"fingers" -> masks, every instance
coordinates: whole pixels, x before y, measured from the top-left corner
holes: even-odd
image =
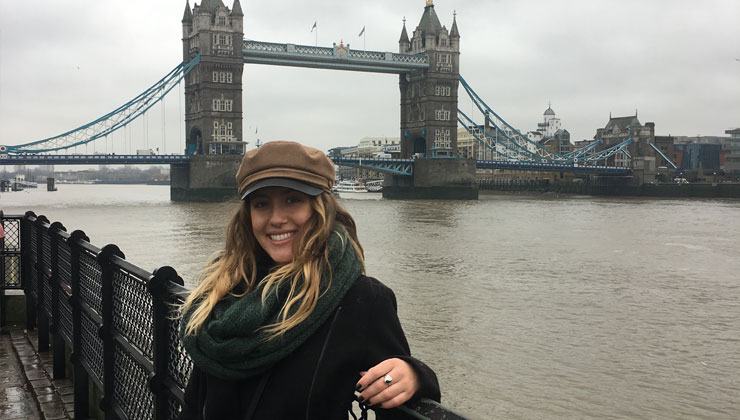
[[[419,387],[417,378],[415,373],[408,363],[400,359],[387,359],[363,373],[361,379],[358,381],[356,390],[360,392],[357,398],[360,402],[369,406],[378,406],[384,408],[394,408],[404,403],[414,396]],[[386,383],[387,374],[391,383]]]
[[[394,365],[393,360],[400,360],[398,359],[387,359],[365,372],[360,372],[362,378],[358,381],[356,389],[359,390],[363,390],[375,382],[379,379],[387,374],[393,369]]]

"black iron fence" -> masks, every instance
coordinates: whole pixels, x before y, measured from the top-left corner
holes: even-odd
[[[184,400],[184,390],[193,364],[184,350],[178,337],[179,325],[177,307],[189,292],[174,269],[166,266],[150,273],[126,261],[123,253],[114,245],[107,245],[101,249],[91,245],[84,231],[76,230],[70,233],[60,222],[50,223],[46,217],[27,212],[24,216],[0,216],[7,235],[1,250],[0,303],[6,290],[22,288],[26,297],[26,321],[28,329],[38,328],[38,350],[53,352],[53,378],[65,378],[68,370],[73,372],[75,417],[89,418],[90,383],[102,397],[98,405],[106,418],[131,420],[152,419],[160,420],[177,418]],[[396,419],[461,419],[464,418],[431,401],[425,400],[396,411]],[[73,369],[68,369],[67,353]],[[5,307],[0,307],[4,322]]]

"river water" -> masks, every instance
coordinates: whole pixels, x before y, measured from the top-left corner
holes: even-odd
[[[366,251],[368,273],[392,287],[398,297],[399,313],[414,354],[434,368],[440,380],[445,405],[476,419],[740,419],[740,200],[675,200],[543,195],[482,195],[480,201],[388,201],[375,194],[345,194],[341,201],[358,222],[360,239]],[[173,265],[189,284],[210,254],[222,247],[224,226],[236,204],[190,204],[170,202],[168,186],[59,185],[56,193],[43,189],[1,194],[0,208],[10,215],[32,210],[64,225],[70,230],[83,229],[97,246],[115,242],[132,262],[150,271],[161,265]]]

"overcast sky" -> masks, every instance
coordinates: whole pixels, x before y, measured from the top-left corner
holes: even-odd
[[[659,135],[724,135],[726,129],[740,126],[740,0],[687,1],[683,0],[435,0],[435,9],[442,24],[450,28],[455,10],[461,39],[461,75],[498,114],[520,130],[534,130],[549,102],[573,140],[591,138],[610,116],[638,115],[641,122],[654,121]],[[0,144],[19,144],[56,135],[95,119],[131,99],[182,61],[181,26],[185,0],[65,0],[4,1],[0,1]],[[399,136],[398,76],[391,75],[253,65],[244,65],[244,139],[254,144],[256,127],[261,140],[295,139],[325,150],[335,146],[356,144],[362,136]],[[366,25],[366,50],[396,51],[404,16],[410,34],[419,22],[426,0],[328,1],[242,0],[246,39],[314,45],[315,36],[310,27],[318,20],[318,45],[329,46],[342,40],[358,50],[364,47],[359,31]],[[175,88],[166,100],[165,108],[155,107],[146,122],[134,123],[129,135],[137,138],[137,144],[163,148],[168,154],[184,149],[182,90]],[[124,133],[94,147],[123,152]],[[467,113],[471,102],[460,96],[460,108]],[[231,8],[233,0],[223,0]]]

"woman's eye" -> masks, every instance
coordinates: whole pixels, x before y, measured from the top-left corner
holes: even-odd
[[[303,201],[302,197],[297,197],[293,196],[295,197],[288,197],[286,201],[291,204],[298,203],[302,202]]]
[[[263,208],[268,205],[266,201],[254,201],[252,204],[253,208],[259,209],[257,208]]]

